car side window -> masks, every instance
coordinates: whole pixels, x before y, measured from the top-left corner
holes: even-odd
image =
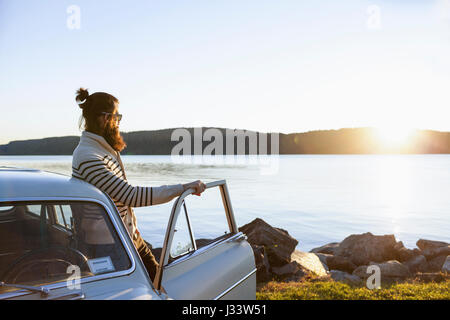
[[[67,227],[61,206],[62,205],[56,205],[54,207],[56,214],[56,221],[60,226]]]
[[[125,270],[131,268],[131,262],[127,253],[104,207],[96,203],[76,201],[52,202],[9,203],[8,206],[0,204],[0,212],[8,208],[9,220],[0,220],[0,281],[11,284],[42,285],[65,281],[69,278],[73,279],[72,270],[79,270],[79,278],[85,278]],[[18,289],[9,287],[0,287],[0,293]]]
[[[8,219],[8,217],[11,213],[14,208],[13,206],[9,206],[4,207],[0,207],[0,219]]]
[[[38,216],[40,216],[41,206],[42,205],[37,205],[29,204],[31,205],[27,205],[26,211],[29,213],[34,214]]]
[[[70,205],[55,205],[54,208],[56,215],[57,220],[56,221],[59,225],[68,229],[71,229],[73,221],[71,209]]]
[[[194,250],[194,245],[192,240],[190,227],[188,217],[186,213],[185,206],[182,206],[181,211],[178,216],[175,226],[174,233],[170,250],[170,258],[175,258],[190,252]]]
[[[231,235],[231,231],[229,226],[221,192],[219,187],[207,188],[201,195],[200,197],[192,195],[185,199],[189,218],[193,229],[193,234],[196,242],[197,248],[200,248],[221,239]]]
[[[169,263],[186,254],[232,235],[228,221],[223,198],[219,187],[206,189],[200,197],[195,196],[189,196],[183,200],[177,220],[175,224],[173,237],[171,246],[169,250]]]

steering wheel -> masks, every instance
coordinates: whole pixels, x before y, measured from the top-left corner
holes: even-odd
[[[13,284],[36,280],[43,280],[48,278],[52,278],[52,276],[65,274],[68,277],[67,268],[72,265],[76,265],[82,270],[89,270],[89,267],[87,263],[88,260],[86,256],[78,250],[70,247],[52,246],[53,247],[35,249],[25,254],[14,261],[5,271],[0,278],[1,281]]]

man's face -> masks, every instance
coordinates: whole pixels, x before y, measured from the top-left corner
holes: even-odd
[[[120,133],[119,129],[119,125],[120,123],[117,118],[117,116],[109,115],[107,115],[107,119],[105,124],[103,136],[108,143],[110,144],[113,149],[120,152],[121,151],[126,147],[126,143],[124,142],[123,138]],[[118,114],[118,110],[116,107],[116,110],[112,113],[114,114]]]

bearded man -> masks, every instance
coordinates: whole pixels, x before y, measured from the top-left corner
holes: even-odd
[[[107,93],[99,92],[90,95],[86,89],[80,88],[77,92],[76,100],[79,106],[83,110],[79,125],[85,122],[80,141],[73,153],[72,168],[72,176],[88,182],[109,195],[114,202],[129,234],[153,282],[155,276],[158,263],[146,243],[141,236],[138,230],[136,217],[132,208],[155,205],[165,203],[180,195],[186,190],[191,188],[195,190],[194,194],[199,195],[206,189],[205,184],[199,180],[185,184],[165,185],[157,187],[149,187],[133,186],[128,183],[120,156],[120,152],[127,146],[119,131],[119,126],[122,115],[118,113],[119,102],[117,98]]]

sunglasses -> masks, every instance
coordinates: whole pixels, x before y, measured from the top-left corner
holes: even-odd
[[[104,114],[113,116],[116,121],[120,122],[122,118],[122,114],[116,113],[112,114],[114,113],[102,112],[100,113],[103,114]]]

